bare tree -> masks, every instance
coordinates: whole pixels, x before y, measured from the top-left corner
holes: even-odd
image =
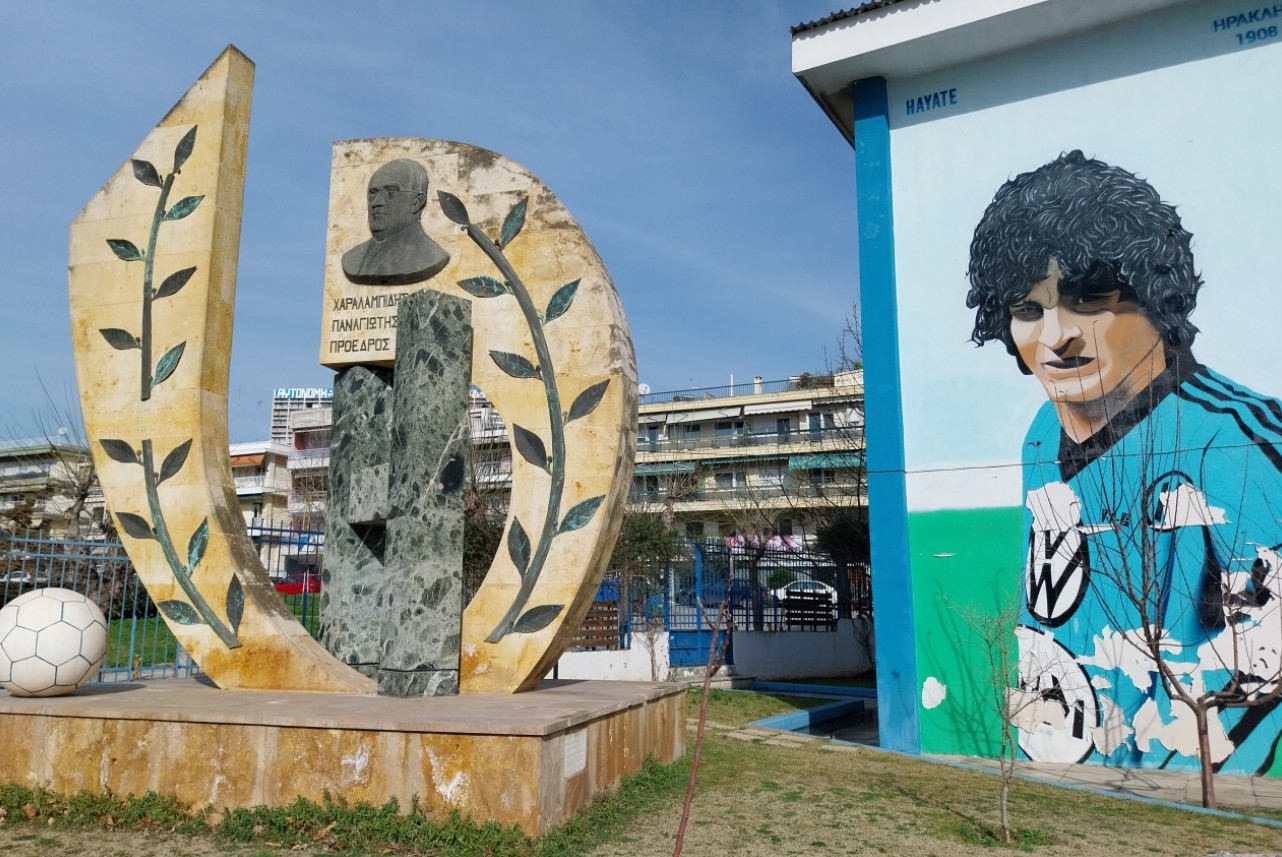
[[[842,371],[863,369],[862,334],[862,316],[860,306],[856,303],[848,311],[843,321],[843,326],[836,338],[833,352],[828,352],[825,348],[825,363],[830,374]]]
[[[692,755],[691,769],[681,815],[675,839],[673,857],[680,857],[683,851],[684,841],[694,799],[704,740],[708,703],[711,691],[711,679],[721,668],[724,662],[733,624],[728,597],[723,600],[711,625],[712,630],[702,687],[702,693],[697,721],[695,744]],[[720,633],[724,627],[726,633]]]
[[[746,472],[733,472],[734,487],[720,497],[718,515],[724,520],[729,522],[735,534],[727,540],[733,555],[737,553],[740,557],[741,567],[746,565],[751,595],[751,630],[766,630],[765,614],[767,585],[765,560],[773,547],[784,547],[784,542],[777,533],[780,513],[789,509],[780,491],[771,486],[750,483]],[[731,597],[731,586],[727,586],[726,597]]]
[[[26,465],[35,478],[25,478],[22,487],[25,498],[5,512],[12,529],[24,523],[30,527],[38,518],[48,522],[50,518],[65,520],[65,534],[68,539],[79,540],[88,502],[100,491],[95,467],[91,458],[78,400],[73,390],[65,389],[60,403],[40,379],[44,408],[31,416],[35,434],[22,439],[11,433],[12,458],[20,465]]]
[[[983,674],[977,677],[982,707],[988,719],[999,724],[999,747],[998,756],[1000,783],[998,813],[1002,840],[1009,844],[1012,840],[1009,807],[1009,797],[1015,776],[1018,745],[1015,729],[1028,720],[1036,721],[1046,701],[1042,694],[1026,690],[1024,685],[1050,668],[1048,663],[1025,663],[1021,675],[1017,639],[1021,604],[1016,595],[993,609],[985,609],[973,604],[962,606],[952,605],[952,611],[973,636],[973,641],[958,641],[959,645],[976,645],[983,653]]]
[[[864,457],[862,319],[859,305],[855,304],[848,311],[831,352],[825,350],[826,372],[837,389],[847,387],[851,395],[850,406],[833,425],[823,427],[820,449],[832,455],[835,461],[849,461],[855,466],[812,471],[809,478],[796,486],[789,496],[793,506],[805,522],[816,547],[831,558],[837,570],[833,586],[837,589],[839,618],[850,618],[871,609],[871,591],[869,575],[870,541],[867,511],[867,474]],[[871,660],[871,640],[866,626],[861,626],[866,636],[860,643]],[[852,587],[852,578],[857,578],[857,585]]]

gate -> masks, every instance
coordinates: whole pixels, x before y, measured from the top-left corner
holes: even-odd
[[[733,664],[733,635],[735,630],[807,630],[833,633],[839,612],[838,571],[830,557],[803,544],[773,539],[762,546],[737,538],[694,544],[689,560],[674,564],[665,604],[670,641],[670,656],[672,667],[706,665],[718,611],[724,600],[729,608],[728,633],[731,639],[725,663]],[[850,601],[841,615],[871,616],[872,606],[867,566],[861,563],[845,570]]]
[[[673,565],[665,598],[665,613],[669,639],[669,661],[672,668],[705,666],[708,662],[709,651],[716,633],[716,645],[720,646],[727,636],[724,664],[733,665],[733,637],[731,628],[714,629],[721,602],[718,592],[724,592],[729,580],[728,568],[714,552],[711,568],[707,562],[709,555],[704,545],[694,544],[691,556]],[[733,603],[730,617],[733,623]]]

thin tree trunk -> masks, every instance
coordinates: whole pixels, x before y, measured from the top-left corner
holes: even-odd
[[[1011,727],[1004,721],[1003,723],[1004,735],[1002,740],[1000,765],[1001,785],[999,795],[999,822],[1004,842],[1010,844],[1012,840],[1009,820],[1008,801],[1013,778],[1015,761],[1014,742],[1010,734]]]
[[[729,627],[722,636],[720,646],[717,646],[717,639],[723,625],[728,625],[729,607],[727,590],[727,600],[722,602],[713,630],[705,672],[690,777],[688,784],[674,847],[673,857],[680,857],[683,849],[685,832],[687,828],[696,787],[698,770],[701,757],[709,696],[712,675],[719,670],[724,660],[729,638]]]
[[[1198,738],[1201,775],[1202,801],[1202,807],[1213,809],[1217,808],[1214,786],[1214,773],[1209,738],[1208,712],[1204,706],[1195,706],[1194,711]]]

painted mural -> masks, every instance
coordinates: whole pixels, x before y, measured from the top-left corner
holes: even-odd
[[[1199,751],[1192,701],[1209,710],[1209,750],[1218,770],[1266,774],[1274,764],[1282,721],[1282,543],[1282,404],[1233,381],[1197,360],[1195,312],[1203,282],[1193,257],[1193,239],[1176,208],[1147,181],[1129,170],[1073,151],[1004,182],[982,214],[970,244],[966,306],[974,312],[973,342],[1003,344],[1017,368],[1046,394],[1020,450],[1025,509],[1020,577],[1019,678],[1011,699],[1023,752],[1036,761],[1091,761],[1143,767],[1193,767]]]

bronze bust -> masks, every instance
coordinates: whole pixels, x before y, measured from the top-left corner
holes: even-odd
[[[371,176],[368,187],[368,223],[372,238],[343,253],[342,264],[343,272],[351,282],[364,285],[404,285],[427,280],[443,269],[451,259],[448,252],[423,232],[420,223],[427,197],[428,177],[425,168],[414,160],[402,158],[391,161],[379,167]]]

